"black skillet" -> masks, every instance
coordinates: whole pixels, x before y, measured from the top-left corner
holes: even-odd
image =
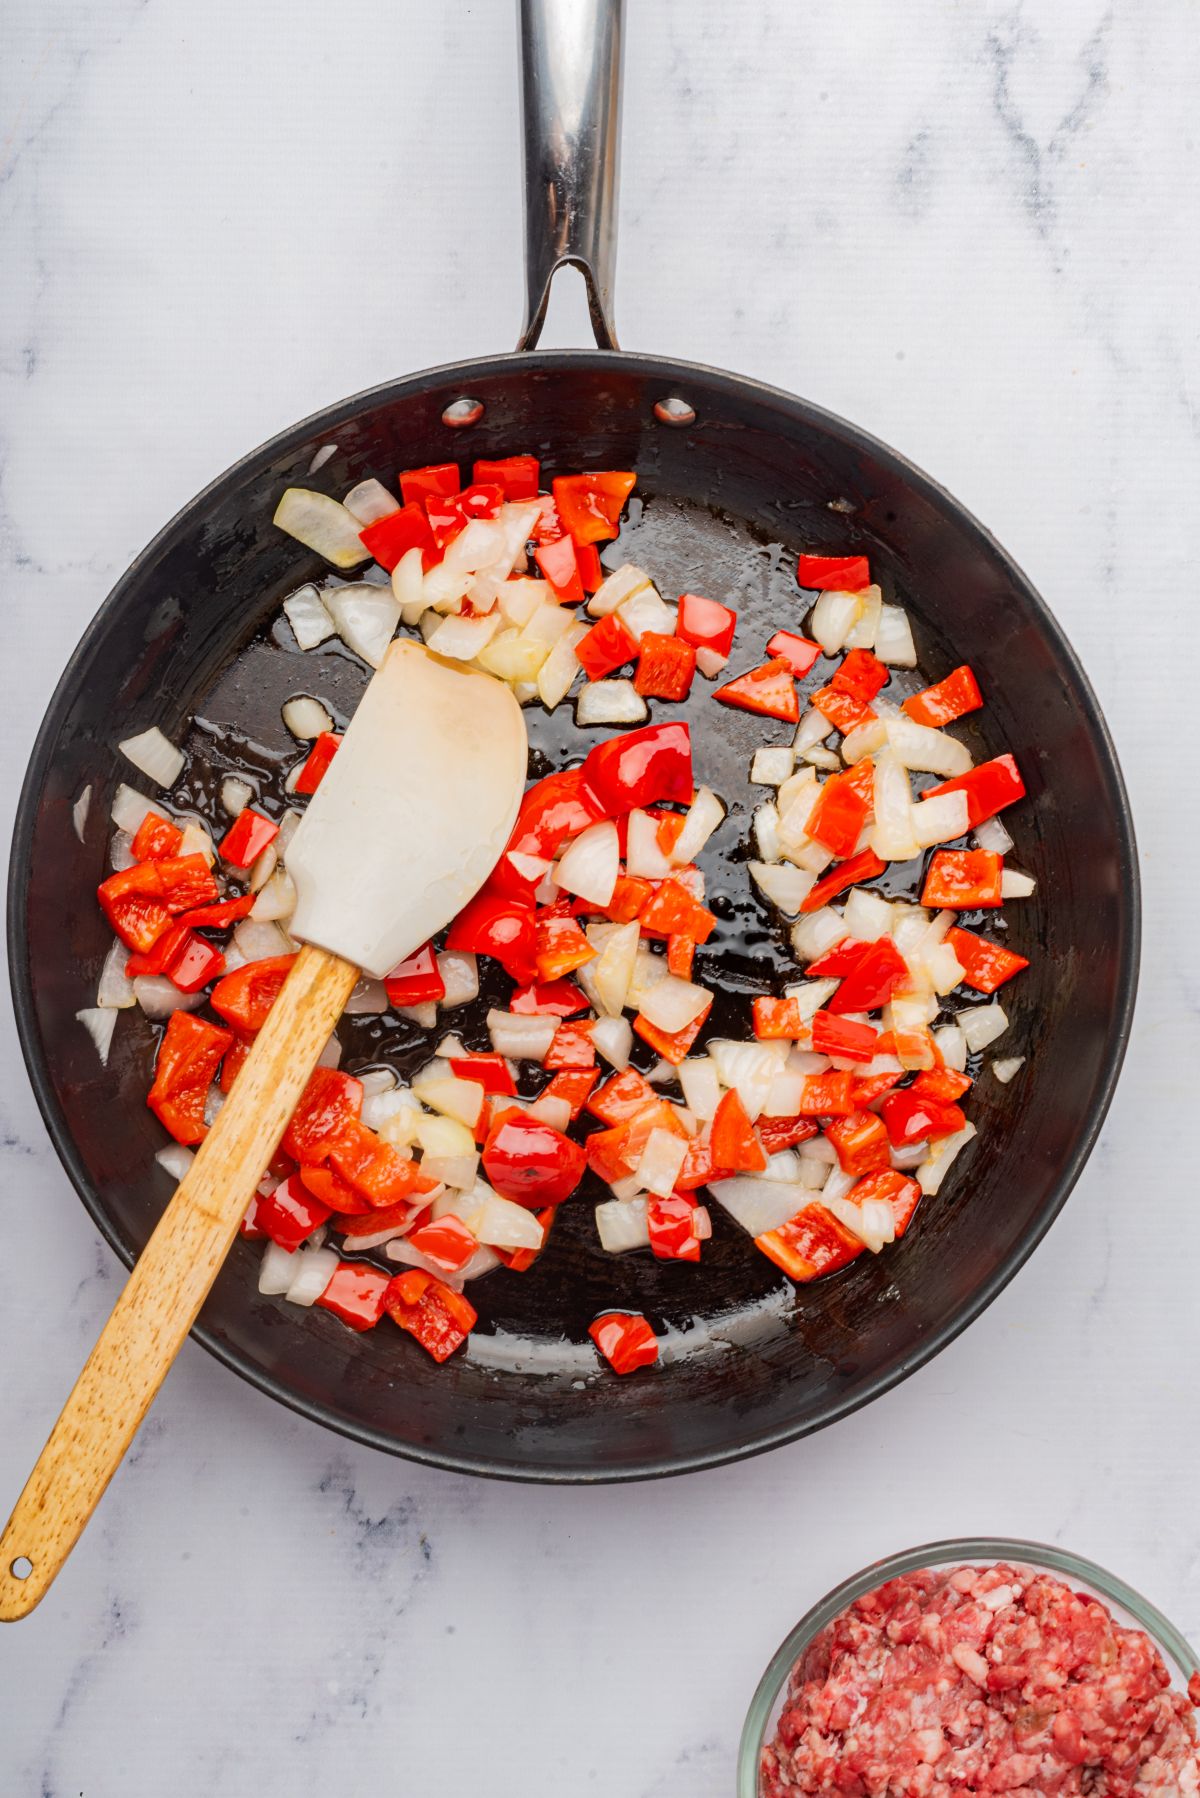
[[[283,698],[309,690],[349,714],[366,672],[339,650],[300,657],[277,614],[288,592],[329,572],[270,524],[282,488],[296,482],[338,495],[367,474],[393,485],[400,467],[534,450],[546,469],[637,468],[639,493],[617,552],[646,564],[669,597],[690,588],[731,599],[741,612],[736,666],[752,666],[771,630],[803,619],[793,572],[798,548],[866,552],[885,590],[912,608],[924,679],[969,660],[989,701],[969,739],[977,754],[1015,751],[1031,795],[1011,816],[1017,863],[1038,877],[1037,896],[1012,910],[1012,940],[1033,966],[1006,994],[1013,1052],[1031,1058],[1011,1088],[984,1077],[971,1101],[981,1137],[900,1245],[796,1292],[723,1217],[700,1268],[599,1253],[586,1191],[568,1207],[535,1269],[480,1282],[478,1350],[439,1369],[390,1326],[357,1337],[327,1314],[256,1295],[257,1248],[238,1243],[194,1333],[217,1358],[290,1407],[375,1447],[465,1471],[558,1482],[626,1479],[698,1468],[766,1449],[824,1425],[893,1386],[975,1319],[1033,1250],[1077,1180],[1112,1095],[1129,1028],[1136,978],[1139,908],[1132,823],[1112,745],[1090,686],[1053,616],[1003,550],[946,492],[875,439],[791,395],[713,369],[618,351],[611,327],[621,0],[522,0],[529,319],[517,353],[435,369],[374,389],[303,422],[230,469],[163,530],[112,591],[65,670],[35,745],[16,820],[9,886],[9,951],[19,1035],[39,1103],[62,1161],[106,1241],[131,1265],[168,1195],[153,1156],[163,1137],[145,1105],[156,1032],[138,1012],[121,1018],[106,1071],[73,1014],[90,1003],[109,936],[92,893],[103,875],[113,787],[128,774],[114,742],[155,722],[190,751],[184,788],[210,811],[222,769],[244,763],[264,778],[267,810],[285,804],[279,773],[295,755],[278,713]],[[689,703],[699,775],[730,803],[730,817],[704,856],[721,925],[697,972],[721,992],[712,1029],[745,1034],[750,995],[794,971],[778,921],[751,895],[745,871],[751,745],[787,733],[716,706],[703,681]],[[596,1375],[585,1327],[611,1304],[642,1309],[683,1355],[647,1378]],[[536,352],[551,277],[565,262],[583,270],[598,349]],[[419,1064],[429,1041],[400,1019],[347,1021],[345,1065]],[[528,712],[535,773],[579,748],[569,709]],[[451,1020],[482,1046],[482,1006]],[[80,843],[71,808],[89,784],[92,798]]]

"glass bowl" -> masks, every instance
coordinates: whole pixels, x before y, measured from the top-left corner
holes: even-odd
[[[1190,1645],[1157,1608],[1129,1586],[1100,1567],[1068,1551],[1036,1542],[999,1538],[968,1538],[935,1542],[887,1557],[839,1584],[800,1620],[773,1655],[753,1696],[742,1733],[737,1768],[737,1798],[759,1798],[759,1770],[762,1750],[775,1732],[791,1671],[810,1641],[855,1600],[890,1579],[923,1569],[1002,1562],[1049,1572],[1104,1602],[1119,1624],[1143,1630],[1155,1643],[1181,1691],[1200,1669],[1200,1662]]]

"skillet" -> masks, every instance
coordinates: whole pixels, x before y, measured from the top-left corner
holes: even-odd
[[[139,1013],[121,1020],[106,1070],[73,1014],[90,1003],[110,938],[92,893],[105,871],[109,805],[125,767],[114,742],[155,723],[188,751],[184,798],[213,814],[221,773],[242,766],[261,779],[267,811],[283,809],[282,770],[295,754],[278,709],[294,692],[317,692],[345,721],[367,672],[337,647],[299,657],[277,615],[287,593],[329,571],[270,524],[280,491],[297,483],[338,495],[369,474],[393,486],[399,468],[532,450],[548,474],[582,468],[637,468],[638,490],[618,553],[647,567],[664,592],[707,591],[736,605],[747,667],[773,629],[802,623],[794,573],[797,550],[869,554],[875,579],[912,611],[924,683],[970,661],[989,701],[976,730],[959,727],[977,756],[1014,751],[1031,795],[1011,818],[1019,863],[1039,881],[1010,939],[1033,963],[1006,1000],[1014,1052],[1032,1063],[1008,1090],[983,1079],[971,1102],[980,1137],[901,1244],[796,1291],[722,1218],[699,1271],[638,1256],[615,1263],[595,1246],[587,1189],[566,1210],[536,1268],[475,1287],[482,1323],[470,1351],[439,1369],[391,1329],[355,1336],[328,1314],[258,1297],[255,1248],[238,1242],[194,1334],[224,1363],[288,1406],[374,1447],[463,1471],[558,1482],[627,1479],[683,1471],[755,1453],[823,1426],[896,1384],[976,1318],[1038,1243],[1077,1180],[1107,1110],[1128,1036],[1136,980],[1139,904],[1132,822],[1112,744],[1086,676],[1051,613],[999,544],[936,483],[866,433],[787,393],[713,369],[619,350],[612,325],[621,0],[521,0],[527,232],[527,322],[516,353],[436,368],[368,391],[303,421],[229,469],[164,528],[114,588],[66,667],[34,746],[17,815],[9,877],[9,955],[19,1035],[35,1092],[58,1153],[105,1240],[131,1265],[168,1195],[152,1158],[162,1136],[144,1103],[157,1032]],[[751,995],[796,974],[781,926],[751,894],[745,868],[751,749],[776,729],[716,706],[699,680],[688,703],[699,776],[723,795],[731,814],[704,857],[720,927],[695,976],[719,990],[713,1033],[745,1033]],[[586,1324],[613,1304],[644,1310],[666,1341],[657,1383],[597,1376]],[[536,348],[555,271],[572,263],[586,282],[596,349],[549,353]],[[341,1032],[350,1069],[386,1059],[411,1072],[431,1051],[416,1027],[391,1018],[346,1020]],[[535,776],[580,749],[566,705],[553,715],[527,710]],[[508,991],[485,982],[479,1007],[450,1020],[478,1047],[484,1010]],[[85,787],[92,791],[80,842],[71,811]]]

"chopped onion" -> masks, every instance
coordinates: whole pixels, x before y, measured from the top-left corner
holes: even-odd
[[[541,606],[551,602],[551,591],[548,583],[542,580],[523,577],[515,577],[504,582],[497,593],[500,610],[511,625],[521,631]]]
[[[665,957],[657,955],[643,942],[638,947],[633,980],[632,979],[626,1004],[631,1008],[641,1009],[645,1000],[660,982],[668,977],[669,972]],[[576,970],[576,977],[583,984],[587,972],[587,968]]]
[[[223,781],[221,789],[221,806],[229,816],[236,817],[244,810],[254,796],[254,791],[250,784],[234,776],[230,776]]]
[[[419,1102],[408,1089],[394,1086],[385,1090],[365,1094],[362,1108],[362,1120],[369,1128],[379,1131],[391,1120],[406,1112],[412,1117],[423,1116]],[[398,1148],[404,1145],[397,1141],[392,1144]],[[396,1136],[404,1136],[404,1131],[397,1131]]]
[[[545,1092],[529,1106],[529,1115],[548,1125],[561,1133],[565,1133],[571,1120],[571,1103],[566,1098]]]
[[[473,1151],[469,1154],[447,1155],[423,1155],[421,1169],[423,1175],[457,1191],[469,1191],[474,1185],[478,1176],[479,1154]]]
[[[380,1015],[388,1009],[386,989],[381,981],[364,975],[355,985],[344,1007],[345,1015]],[[256,905],[253,915],[257,917],[259,913]],[[278,874],[273,879],[288,878]],[[264,889],[263,897],[269,889]]]
[[[1001,874],[1001,897],[1005,900],[1031,896],[1036,889],[1036,880],[1028,874],[1009,868],[1003,868]]]
[[[454,951],[443,951],[436,956],[438,968],[445,986],[445,992],[440,1003],[444,1008],[453,1008],[468,1002],[477,997],[479,989],[478,964],[474,953]]]
[[[989,1004],[973,1006],[958,1013],[955,1019],[963,1035],[969,1053],[978,1053],[1001,1035],[1008,1027],[1008,1019],[1000,1004],[994,1001]]]
[[[575,626],[574,616],[570,608],[561,606],[555,601],[550,601],[541,606],[534,612],[522,633],[523,640],[540,645],[547,651],[560,641],[563,636]]]
[[[1003,1084],[1008,1084],[1027,1060],[1024,1056],[991,1061],[990,1065],[993,1076]]]
[[[640,590],[651,585],[650,578],[642,569],[633,564],[625,564],[606,577],[597,591],[587,602],[587,612],[594,617],[599,617],[615,611],[625,601]]]
[[[288,620],[299,649],[306,651],[317,646],[335,633],[335,627],[315,585],[309,583],[300,588],[283,602],[283,611]]]
[[[789,1045],[783,1041],[756,1042],[715,1039],[707,1045],[723,1086],[735,1088],[751,1121],[761,1115],[775,1077],[785,1067]]]
[[[90,805],[92,790],[90,783],[84,787],[72,808],[72,815],[73,825],[78,839],[82,844],[85,839],[85,831]]]
[[[679,1065],[677,1072],[687,1106],[700,1120],[707,1121],[714,1116],[721,1097],[721,1087],[715,1064],[708,1055],[686,1058]]]
[[[660,848],[657,837],[658,821],[646,811],[635,809],[629,813],[626,859],[627,870],[630,875],[651,879],[668,878],[674,871],[673,863]]]
[[[337,1269],[340,1258],[336,1252],[327,1248],[298,1250],[291,1278],[285,1297],[289,1302],[310,1307],[321,1297]]]
[[[119,831],[133,837],[147,815],[156,809],[155,801],[122,783],[117,787],[112,804],[110,816]]]
[[[481,1245],[469,1262],[461,1269],[456,1277],[461,1291],[461,1284],[468,1282],[488,1273],[500,1265],[500,1259],[496,1251],[486,1245]],[[436,1276],[447,1283],[453,1283],[443,1271]]]
[[[920,1165],[926,1157],[928,1150],[928,1140],[922,1140],[900,1148],[892,1147],[889,1151],[891,1165],[898,1170],[906,1172]]]
[[[324,601],[339,635],[349,649],[377,669],[399,622],[400,612],[390,588],[360,582],[325,590]]]
[[[604,1011],[611,1016],[619,1017],[623,1011],[634,974],[640,937],[640,927],[636,919],[617,927],[608,937],[603,949],[590,968],[595,991]]]
[[[494,522],[502,529],[505,544],[504,555],[509,571],[526,564],[526,546],[541,515],[541,502],[537,500],[506,502]]]
[[[392,571],[391,584],[393,597],[400,609],[402,621],[409,626],[416,625],[425,609],[423,581],[423,553],[419,546],[414,546],[403,555]]]
[[[964,971],[951,945],[947,941],[933,945],[924,951],[922,959],[930,981],[935,992],[943,996],[951,992],[963,979]]]
[[[341,505],[361,524],[366,525],[393,514],[401,509],[398,500],[374,477],[359,482],[344,497]]]
[[[643,1197],[636,1197],[626,1201],[610,1200],[597,1205],[594,1212],[601,1247],[608,1253],[620,1253],[649,1246],[649,1235],[647,1219],[647,1200]]]
[[[138,976],[133,981],[133,989],[138,1004],[147,1016],[157,1021],[169,1017],[172,1012],[179,1010],[192,1011],[203,1003],[206,996],[203,990],[186,995],[166,976]]]
[[[96,1007],[82,1010],[75,1014],[77,1020],[86,1028],[97,1050],[102,1065],[106,1067],[113,1033],[117,1020],[117,1009]]]
[[[890,934],[892,923],[892,905],[880,895],[861,887],[855,887],[847,895],[844,910],[843,923],[845,934],[863,942],[872,942]]]
[[[791,917],[799,914],[803,902],[815,884],[816,876],[791,864],[779,863],[774,864],[752,861],[749,865],[749,871],[754,881],[769,901]]]
[[[605,1017],[597,1020],[592,1029],[592,1043],[598,1054],[619,1072],[628,1066],[632,1051],[632,1026],[626,1017]]]
[[[497,1053],[518,1060],[524,1059],[542,1061],[548,1052],[558,1026],[558,1017],[535,1014],[516,1014],[493,1009],[488,1012],[487,1023],[493,1049]]]
[[[344,1237],[343,1242],[345,1249],[354,1252],[363,1252],[388,1244],[415,1226],[417,1213],[406,1226],[393,1223],[387,1227],[373,1231],[369,1230],[370,1214],[364,1214],[360,1220],[365,1233],[359,1235],[357,1231]]]
[[[193,1151],[176,1142],[172,1142],[156,1152],[155,1160],[177,1183],[182,1180],[190,1168],[195,1158]]]
[[[886,726],[889,745],[901,764],[909,770],[929,772],[948,777],[961,775],[973,767],[973,759],[965,745],[946,734],[944,730],[922,725],[903,715],[887,721]]]
[[[805,1077],[828,1071],[831,1064],[828,1057],[801,1048],[794,1044],[789,1051],[786,1066],[787,1073],[797,1073]],[[884,1071],[869,1064],[862,1064],[864,1073]],[[894,1066],[886,1071],[901,1071],[897,1061]]]
[[[417,1005],[395,1007],[396,1015],[414,1021],[420,1028],[428,1030],[436,1027],[438,1008],[437,1003],[431,1001]]]
[[[554,877],[560,888],[596,906],[605,907],[611,901],[620,869],[620,853],[617,826],[611,819],[588,826],[570,842],[557,865]]]
[[[533,1212],[491,1191],[474,1220],[474,1232],[481,1243],[504,1249],[540,1249],[544,1239],[544,1231]]]
[[[296,906],[297,895],[294,883],[284,868],[277,866],[274,871],[258,892],[249,917],[257,921],[289,920]]]
[[[258,1281],[258,1293],[268,1296],[278,1296],[285,1295],[297,1273],[300,1257],[298,1252],[291,1252],[272,1241],[267,1243],[260,1266]]]
[[[137,1003],[132,982],[126,975],[125,968],[130,952],[126,945],[115,938],[101,969],[96,998],[96,1007],[103,1009],[121,1010],[132,1006]]]
[[[505,551],[505,538],[501,527],[487,519],[476,518],[470,520],[445,549],[442,565],[448,573],[473,573],[496,562]]]
[[[198,854],[202,856],[208,866],[212,866],[216,858],[216,851],[211,837],[208,832],[202,825],[191,820],[179,819],[183,827],[181,840],[177,853],[181,856]]]
[[[863,602],[860,593],[842,592],[830,589],[822,592],[814,606],[807,627],[811,637],[820,643],[825,654],[832,656],[842,649],[863,612]]]
[[[806,763],[814,767],[834,771],[838,771],[842,765],[838,756],[834,751],[818,746],[804,751],[803,758]]]
[[[760,747],[755,753],[751,764],[750,779],[751,783],[777,786],[792,774],[794,765],[794,751],[790,745]]]
[[[852,766],[883,748],[888,739],[888,729],[886,721],[879,716],[857,726],[845,735],[841,747],[841,757],[846,764]]]
[[[470,575],[439,563],[424,573],[422,579],[422,595],[427,611],[417,620],[425,636],[436,626],[438,614],[456,613],[461,612],[466,589],[471,579]]]
[[[512,683],[536,681],[537,674],[549,653],[546,643],[528,638],[514,630],[500,632],[477,658],[479,666],[500,678]]]
[[[792,947],[798,959],[806,961],[816,960],[848,934],[842,917],[833,907],[824,907],[800,918],[791,930],[790,937]]]
[[[581,727],[606,724],[640,723],[648,716],[648,707],[630,679],[588,680],[578,695],[575,714],[576,724]]]
[[[860,591],[862,611],[858,620],[846,638],[844,646],[847,650],[858,648],[873,650],[879,623],[883,594],[878,586],[872,585]]]
[[[358,1071],[355,1077],[359,1080],[365,1098],[396,1090],[396,1078],[391,1069],[386,1067]],[[344,1009],[349,1010],[349,1005]]]
[[[431,650],[448,658],[463,661],[471,661],[483,650],[496,634],[502,621],[498,612],[493,612],[480,617],[469,617],[453,615],[443,618],[427,640]]]
[[[675,634],[676,612],[663,601],[653,584],[647,584],[621,603],[617,609],[618,616],[638,643],[646,631],[669,635]]]
[[[822,1192],[822,1204],[873,1253],[880,1253],[885,1244],[894,1240],[894,1214],[887,1201],[867,1201],[863,1206],[841,1197],[828,1197]]]
[[[794,1182],[747,1177],[734,1177],[711,1184],[709,1193],[747,1233],[755,1237],[779,1228],[790,1220],[813,1199],[812,1188],[798,1180]]]
[[[711,681],[717,677],[727,665],[729,659],[728,655],[719,653],[708,647],[698,647],[696,654],[696,667],[703,677]]]
[[[708,787],[700,787],[696,793],[684,821],[683,827],[670,854],[670,862],[681,868],[693,862],[725,817],[725,806]]]
[[[317,1060],[316,1066],[331,1068],[336,1070],[340,1065],[342,1057],[342,1044],[334,1031],[328,1039]]]
[[[793,1118],[799,1114],[805,1079],[805,1075],[788,1067],[774,1076],[764,1102],[762,1116],[774,1118]]]
[[[640,1001],[640,1012],[652,1026],[669,1034],[684,1030],[704,1014],[711,1004],[712,995],[706,988],[682,979],[667,972]]]
[[[289,940],[275,922],[260,922],[249,918],[240,922],[234,930],[232,939],[247,962],[251,962],[287,954],[292,950]]]
[[[282,496],[272,519],[275,525],[340,568],[349,569],[368,559],[369,553],[360,538],[358,520],[337,501],[322,493],[298,488],[288,488]]]
[[[874,823],[871,829],[871,845],[878,856],[885,860],[908,861],[920,852],[914,830],[912,798],[908,773],[894,750],[889,748],[875,759],[873,789]]]
[[[959,1072],[965,1072],[967,1056],[966,1041],[960,1028],[955,1024],[940,1027],[932,1033],[935,1045],[946,1068]]]
[[[788,1149],[768,1156],[766,1168],[757,1178],[778,1182],[794,1182],[799,1179],[799,1158],[794,1150]]]
[[[184,767],[184,754],[170,742],[159,728],[155,726],[132,738],[123,741],[117,746],[130,762],[149,778],[164,788],[172,787]]]
[[[909,618],[903,608],[885,603],[881,606],[874,651],[878,659],[889,665],[910,668],[916,667],[917,659]]]
[[[412,1090],[421,1102],[432,1109],[461,1123],[472,1130],[478,1122],[483,1109],[485,1093],[483,1085],[479,1082],[450,1075],[445,1077],[429,1077],[424,1072],[413,1079]]]
[[[983,821],[975,828],[974,836],[978,848],[1005,856],[1013,847],[1015,843],[999,817],[992,817]]]
[[[795,1001],[800,1018],[807,1023],[815,1015],[816,1011],[824,1007],[840,983],[836,976],[803,981],[785,988],[786,997]]]
[[[573,622],[554,646],[539,669],[536,680],[539,697],[549,710],[553,710],[567,695],[582,669],[575,652],[577,644],[587,635],[587,627]]]
[[[763,861],[769,863],[779,862],[780,856],[779,826],[780,820],[777,805],[773,802],[765,802],[756,808],[753,820],[753,830],[756,847]]]
[[[301,740],[311,740],[332,731],[334,720],[324,705],[311,696],[303,695],[291,699],[282,706],[283,722],[292,735]]]
[[[923,1193],[927,1195],[936,1194],[953,1161],[961,1151],[976,1136],[976,1127],[969,1121],[960,1131],[936,1140],[932,1145],[929,1157],[918,1170],[917,1179]]]
[[[280,822],[279,832],[274,841],[279,859],[285,859],[288,848],[301,820],[302,814],[294,809],[288,809]]]
[[[431,1116],[421,1112],[417,1119],[417,1139],[425,1156],[435,1158],[467,1155],[475,1152],[476,1146],[472,1130],[459,1120],[446,1115]]]
[[[455,1274],[450,1274],[429,1259],[404,1238],[394,1238],[385,1245],[384,1253],[389,1259],[427,1272],[456,1291],[461,1291],[465,1279],[474,1263],[475,1258]],[[493,1254],[492,1266],[497,1263],[492,1250],[481,1250],[481,1253]],[[458,1194],[454,1196],[454,1203],[462,1203]]]
[[[801,754],[823,742],[832,734],[833,726],[817,708],[812,708],[804,716],[795,734],[793,741],[794,752]]]
[[[671,1131],[655,1127],[650,1132],[635,1171],[640,1185],[649,1192],[665,1198],[673,1191],[687,1153],[686,1141]]]
[[[969,824],[969,804],[966,792],[959,790],[936,796],[917,803],[912,812],[913,836],[921,848],[953,840],[966,834]]]

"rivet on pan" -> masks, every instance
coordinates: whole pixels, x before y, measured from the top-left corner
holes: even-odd
[[[441,415],[443,424],[452,429],[468,428],[479,422],[485,410],[483,403],[479,400],[464,396],[448,405]]]
[[[658,421],[669,426],[684,426],[694,423],[696,416],[695,409],[685,401],[677,397],[669,397],[655,403],[653,410]]]

